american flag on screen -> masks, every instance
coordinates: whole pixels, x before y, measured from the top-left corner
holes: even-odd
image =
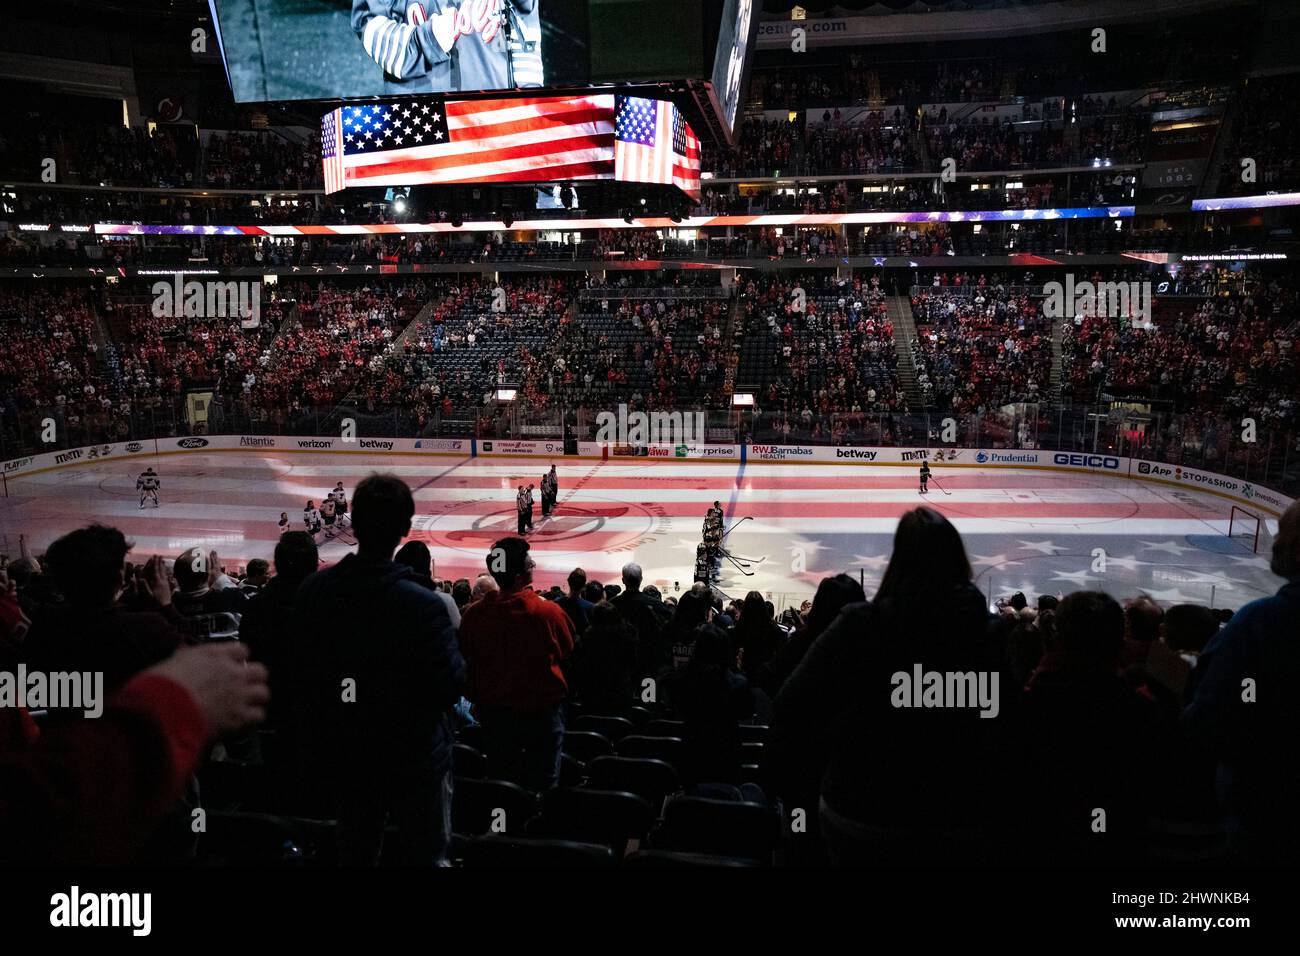
[[[536,182],[614,178],[614,95],[502,98],[457,101],[434,97],[344,106],[324,116],[322,123],[322,153],[326,193],[347,187],[479,182]]]
[[[616,179],[623,181],[657,183],[677,186],[693,198],[700,198],[700,143],[675,104],[664,100],[619,95],[617,99],[616,124]]]

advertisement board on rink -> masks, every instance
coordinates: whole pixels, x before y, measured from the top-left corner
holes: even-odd
[[[584,441],[577,444],[578,457],[633,461],[706,461],[790,464],[853,464],[908,468],[927,463],[941,475],[943,468],[1038,468],[1161,482],[1213,493],[1279,517],[1294,501],[1290,497],[1250,481],[1170,463],[1099,454],[1038,449],[990,449],[905,447],[811,446],[788,444],[654,444],[634,448]],[[17,457],[0,463],[0,474],[6,479],[74,466],[174,454],[224,451],[314,453],[414,454],[495,457],[526,456],[558,459],[564,457],[563,441],[436,438],[401,439],[292,436],[187,436],[101,444]]]

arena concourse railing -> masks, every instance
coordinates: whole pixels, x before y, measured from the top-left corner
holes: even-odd
[[[1037,449],[1145,459],[1226,475],[1300,497],[1300,430],[1282,423],[1249,419],[1244,415],[1147,411],[1124,405],[1055,405],[1022,403],[978,414],[935,411],[901,412],[879,411],[826,415],[746,410],[705,410],[703,443],[985,449]],[[270,412],[219,399],[207,404],[205,421],[192,424],[185,405],[164,403],[113,418],[52,408],[0,416],[0,462],[67,448],[193,435],[340,435],[350,427],[358,438],[463,438],[555,441],[561,448],[596,439],[602,411],[617,415],[617,407],[530,408],[523,402],[422,412],[407,406],[370,407],[364,404]],[[52,420],[54,442],[42,442],[50,430],[42,424]]]

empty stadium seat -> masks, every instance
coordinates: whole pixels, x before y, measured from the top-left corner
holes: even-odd
[[[563,740],[563,752],[584,763],[588,763],[595,758],[613,753],[613,746],[609,738],[599,733],[588,730],[565,730]]]
[[[610,756],[604,756],[591,761],[587,767],[588,775],[587,786],[595,789],[618,790],[635,793],[649,801],[652,806],[659,806],[665,797],[680,790],[680,779],[678,773],[671,765],[659,760]]]
[[[680,795],[670,799],[665,806],[663,822],[651,835],[650,846],[657,848],[755,858],[769,863],[779,841],[779,820],[775,809],[758,804]]]
[[[554,839],[523,838],[493,834],[474,838],[466,842],[461,850],[465,868],[548,869],[564,868],[613,867],[618,860],[609,846]]]
[[[522,833],[526,825],[537,815],[538,801],[536,796],[518,785],[507,781],[464,778],[458,776],[454,779],[452,818],[454,832],[470,836],[488,833],[500,817],[499,810],[504,812],[505,833]]]

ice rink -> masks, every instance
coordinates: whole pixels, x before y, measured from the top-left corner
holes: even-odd
[[[704,514],[714,500],[720,501],[733,530],[725,540],[739,564],[724,561],[720,588],[733,597],[759,589],[781,609],[809,597],[822,577],[842,571],[862,576],[870,595],[886,565],[897,517],[923,501],[952,519],[964,537],[980,589],[993,598],[1020,590],[1029,596],[1098,587],[1122,598],[1143,591],[1164,603],[1198,602],[1234,608],[1275,591],[1281,581],[1268,571],[1267,546],[1252,554],[1249,541],[1226,536],[1231,502],[1217,496],[1122,477],[1005,469],[935,467],[937,482],[923,499],[918,492],[914,467],[570,460],[559,465],[559,513],[543,522],[539,506],[532,541],[539,588],[561,583],[575,565],[603,583],[617,582],[620,566],[634,559],[667,596],[689,587]],[[550,460],[242,451],[238,453],[199,453],[91,463],[8,480],[6,498],[0,498],[0,552],[16,557],[20,532],[37,554],[62,533],[92,521],[115,524],[135,542],[134,561],[156,553],[172,558],[194,544],[216,550],[227,565],[272,555],[281,511],[301,531],[303,507],[342,480],[349,493],[372,470],[395,471],[413,487],[417,508],[412,535],[430,545],[439,577],[472,577],[482,570],[492,541],[515,531],[514,491],[520,483],[538,483]],[[140,510],[134,480],[147,463],[156,467],[162,483],[160,508]],[[335,562],[355,546],[352,537],[322,541],[322,560]]]

